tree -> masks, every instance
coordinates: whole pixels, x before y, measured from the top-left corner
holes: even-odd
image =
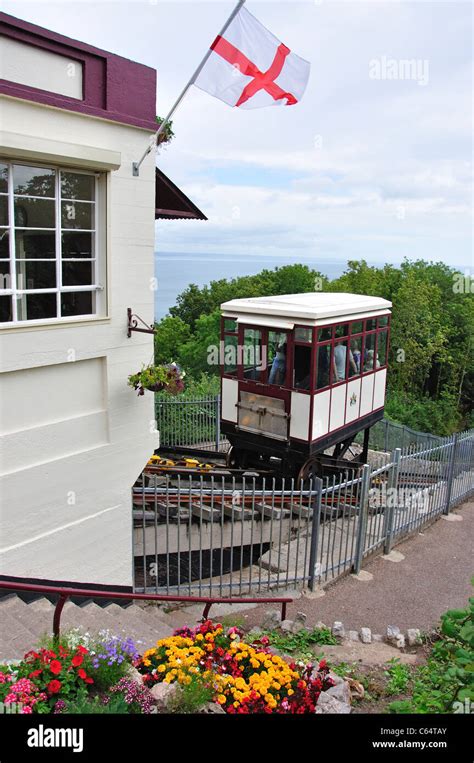
[[[159,364],[178,360],[182,346],[191,339],[191,330],[189,326],[179,318],[167,316],[155,325],[155,335],[154,339],[155,355],[155,363]]]

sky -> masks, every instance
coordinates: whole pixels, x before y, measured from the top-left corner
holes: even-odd
[[[472,3],[438,0],[347,2],[337,0],[269,1],[247,0],[246,7],[276,36],[300,56],[311,62],[310,80],[302,102],[294,106],[243,110],[232,108],[192,86],[173,119],[174,141],[158,153],[157,164],[207,214],[209,221],[162,221],[157,223],[157,248],[163,251],[215,254],[225,259],[251,253],[274,260],[294,256],[296,261],[339,261],[362,258],[372,262],[401,262],[404,257],[433,260],[470,270],[474,270],[472,218]],[[157,114],[165,115],[234,6],[233,0],[199,1],[161,0],[117,2],[3,0],[3,11],[158,69]]]

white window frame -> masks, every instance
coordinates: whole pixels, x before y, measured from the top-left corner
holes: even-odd
[[[107,173],[29,160],[23,161],[0,156],[0,163],[8,165],[8,194],[2,194],[3,199],[7,195],[8,211],[8,226],[1,226],[0,231],[8,230],[9,241],[10,288],[0,288],[0,296],[12,296],[12,320],[0,322],[0,329],[37,325],[78,322],[106,317],[106,203]],[[13,165],[50,169],[55,171],[55,228],[31,228],[31,230],[46,230],[55,236],[55,251],[56,287],[38,289],[18,288],[18,284],[15,231],[24,229],[15,225],[14,203],[16,198],[13,185]],[[61,193],[61,172],[87,175],[95,177],[94,200],[73,199],[76,202],[94,204],[94,227],[89,230],[75,228],[63,229],[61,223],[62,198]],[[68,230],[78,233],[84,232],[94,234],[94,258],[67,258],[67,261],[94,262],[93,284],[78,286],[62,286],[62,233]],[[51,318],[23,319],[18,317],[20,300],[23,295],[56,293],[56,316]],[[61,317],[61,294],[77,292],[91,292],[93,299],[93,312]],[[26,198],[35,198],[52,201],[52,197],[31,197]]]

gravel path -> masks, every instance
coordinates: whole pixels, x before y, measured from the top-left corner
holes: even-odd
[[[441,614],[450,608],[462,608],[466,606],[468,598],[473,592],[470,580],[474,572],[474,501],[470,501],[457,508],[447,519],[441,518],[423,531],[396,546],[394,557],[404,557],[399,561],[390,561],[379,555],[364,565],[363,570],[371,574],[369,580],[360,580],[351,575],[343,578],[328,588],[324,596],[313,599],[304,595],[289,606],[287,617],[291,620],[297,611],[306,612],[308,626],[312,627],[319,619],[329,625],[340,619],[347,629],[357,630],[364,626],[370,627],[374,633],[384,633],[388,624],[397,625],[403,630],[410,628],[430,629],[436,625]],[[248,612],[246,623],[258,626],[270,605],[263,605]]]

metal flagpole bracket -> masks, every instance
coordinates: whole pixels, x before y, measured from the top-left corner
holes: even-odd
[[[127,337],[130,338],[133,331],[134,332],[145,333],[154,335],[156,332],[155,328],[144,321],[137,315],[133,313],[131,308],[127,308]],[[140,322],[144,328],[139,327],[138,324]]]

